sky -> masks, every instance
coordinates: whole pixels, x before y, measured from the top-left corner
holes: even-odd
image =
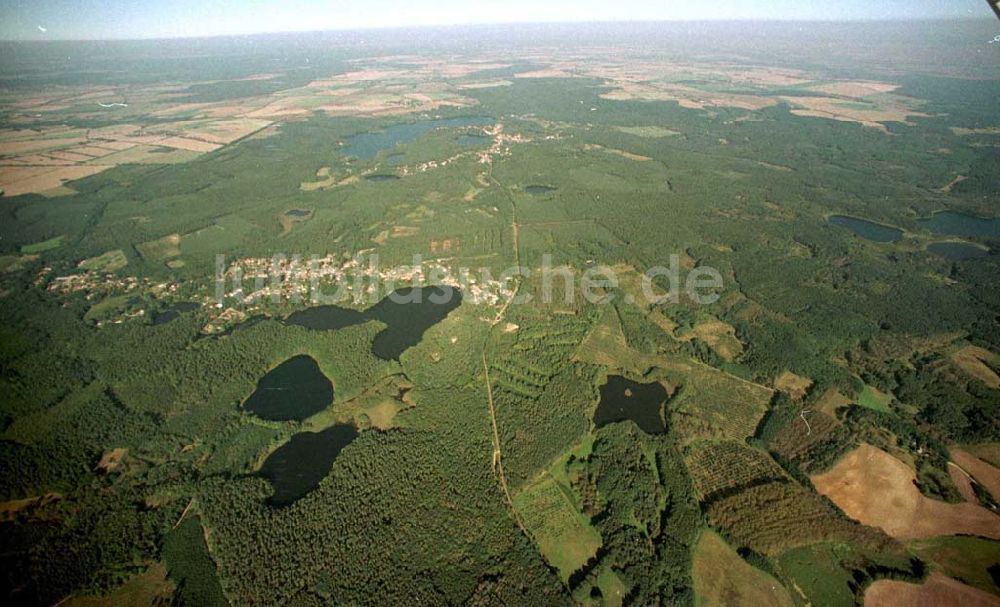
[[[275,32],[331,30],[434,25],[547,22],[711,20],[865,20],[892,19],[987,18],[993,16],[985,0],[477,0],[0,0],[0,39],[14,40],[146,38],[188,37]]]

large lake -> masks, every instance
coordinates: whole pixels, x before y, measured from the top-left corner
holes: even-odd
[[[409,287],[398,289],[363,312],[332,305],[312,307],[292,314],[285,320],[286,324],[301,326],[313,330],[337,330],[376,319],[388,326],[376,335],[372,344],[372,351],[375,356],[384,360],[398,360],[405,350],[418,344],[427,330],[447,317],[449,313],[461,304],[462,298],[460,291],[448,286],[430,286],[426,287]]]
[[[666,431],[662,409],[668,395],[666,390],[659,382],[640,383],[621,376],[608,376],[608,382],[600,388],[600,400],[594,415],[594,423],[598,427],[617,422],[631,420],[643,431],[650,434],[660,434]]]
[[[841,215],[834,215],[829,218],[830,223],[839,226],[847,228],[856,234],[868,240],[885,243],[898,241],[903,236],[903,231],[897,228],[853,217]]]
[[[934,233],[976,238],[995,239],[1000,239],[1000,218],[985,218],[952,211],[935,212],[931,217],[918,220],[920,226]]]
[[[390,150],[401,144],[410,143],[425,134],[439,128],[451,128],[490,125],[494,123],[493,119],[485,117],[464,117],[458,118],[429,120],[390,126],[381,131],[362,133],[352,136],[345,147],[341,149],[341,154],[361,160],[373,160],[381,151]]]
[[[985,257],[989,255],[990,251],[969,243],[953,242],[939,242],[927,245],[927,251],[953,261],[958,261]]]
[[[244,403],[244,408],[260,418],[272,421],[303,420],[331,405],[334,397],[333,385],[322,372],[314,359],[304,354],[289,359],[273,369],[260,379],[254,392]]]
[[[338,424],[320,432],[302,432],[295,435],[285,444],[272,453],[261,466],[259,474],[269,481],[275,491],[268,503],[274,506],[286,506],[293,503],[316,488],[329,472],[340,452],[358,436],[357,428],[348,424]]]
[[[332,305],[324,305],[307,308],[289,315],[285,320],[285,324],[300,326],[313,330],[336,330],[364,323],[370,319],[364,312]]]
[[[385,323],[387,327],[375,336],[372,346],[372,351],[376,357],[386,360],[397,360],[405,350],[418,344],[428,329],[446,318],[449,313],[461,304],[462,298],[459,290],[449,287],[435,286],[431,287],[411,287],[399,289],[368,310],[370,316]]]

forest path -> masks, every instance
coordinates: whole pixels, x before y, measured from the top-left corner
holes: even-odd
[[[489,411],[491,421],[493,450],[492,455],[492,466],[511,514],[520,529],[530,540],[532,536],[527,531],[515,506],[511,497],[503,467],[502,455],[494,400],[492,390],[487,353],[490,332],[505,318],[507,309],[517,295],[521,285],[520,276],[514,278],[517,282],[511,296],[504,304],[490,323],[490,329],[483,343],[482,352],[482,360]],[[517,211],[516,202],[507,190],[492,174],[492,163],[488,175],[488,180],[505,193],[511,205],[512,244],[514,251],[515,264],[520,268],[519,225],[517,221]]]
[[[482,353],[482,360],[485,377],[489,409],[492,427],[492,439],[493,443],[492,462],[493,469],[498,478],[498,482],[513,518],[520,529],[529,539],[533,537],[527,531],[512,501],[503,467],[502,456],[496,416],[489,371],[489,367],[486,352],[486,343]]]

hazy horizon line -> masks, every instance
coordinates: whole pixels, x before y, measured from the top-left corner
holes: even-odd
[[[201,35],[108,37],[89,38],[79,37],[33,39],[25,38],[0,38],[0,42],[9,43],[88,42],[199,40],[304,34],[378,32],[383,31],[418,31],[422,30],[526,26],[530,27],[547,26],[627,25],[757,23],[790,24],[798,23],[839,25],[929,23],[972,22],[995,21],[989,17],[973,17],[959,16],[953,17],[868,18],[830,19],[731,18],[727,19],[661,19],[639,20],[520,21],[451,23],[408,25],[379,25],[338,28],[304,29],[240,32]]]

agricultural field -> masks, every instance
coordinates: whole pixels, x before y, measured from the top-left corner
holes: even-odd
[[[869,445],[863,445],[848,454],[827,473],[812,476],[811,480],[817,491],[828,497],[849,516],[867,525],[882,528],[888,535],[901,539],[925,538],[943,535],[975,535],[1000,540],[1000,529],[993,513],[978,505],[966,503],[949,504],[923,496],[914,483],[915,473],[909,466],[883,451]]]
[[[937,573],[932,573],[924,583],[918,584],[889,580],[878,580],[865,592],[865,605],[893,607],[907,605],[934,605],[962,607],[989,607],[997,604],[996,596],[970,587]]]
[[[0,596],[12,605],[680,605],[795,605],[996,604],[1000,533],[1000,218],[1000,120],[994,21],[765,25],[751,31],[724,23],[566,25],[329,32],[156,41],[0,43],[0,565]]]
[[[707,531],[700,536],[693,558],[693,576],[696,605],[706,607],[769,605],[780,607],[790,607],[795,604],[785,588],[775,579],[766,573],[755,568],[741,559],[737,552],[727,545],[723,539],[713,532]]]
[[[991,570],[996,565],[997,541],[983,538],[966,536],[946,536],[910,542],[908,546],[911,552],[925,560],[935,569],[949,577],[988,593],[996,594],[1000,588]]]

